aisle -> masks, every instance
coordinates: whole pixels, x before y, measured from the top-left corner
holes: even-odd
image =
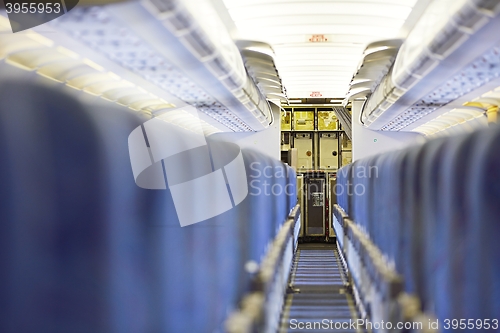
[[[345,275],[339,260],[336,246],[331,244],[312,243],[308,244],[300,244],[295,257],[290,279],[290,284],[294,291],[287,294],[279,333],[298,332],[362,332],[352,328],[351,323],[356,321],[356,315],[351,296],[345,289]]]

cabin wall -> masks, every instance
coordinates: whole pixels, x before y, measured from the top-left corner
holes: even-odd
[[[391,132],[373,131],[366,128],[360,123],[360,115],[363,105],[363,101],[353,101],[352,106],[352,146],[353,161],[385,152],[395,150],[402,149],[411,145],[420,144],[425,142],[425,138],[420,134],[412,132]]]
[[[229,132],[212,134],[212,137],[224,141],[232,142],[237,144],[242,148],[249,148],[264,154],[278,160],[280,159],[281,128],[281,121],[280,108],[270,102],[272,109],[274,120],[272,124],[267,129],[257,132]]]

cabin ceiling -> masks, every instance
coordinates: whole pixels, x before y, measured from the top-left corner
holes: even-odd
[[[308,98],[312,97],[329,98],[346,97],[351,79],[357,68],[367,44],[379,40],[404,37],[407,32],[404,25],[417,1],[413,0],[325,0],[321,1],[293,0],[222,0],[234,25],[233,38],[261,41],[271,44],[276,54],[276,65],[283,83],[290,98]]]

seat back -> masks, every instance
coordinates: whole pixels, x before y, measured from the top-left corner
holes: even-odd
[[[59,332],[75,330],[101,332],[113,332],[113,322],[107,291],[108,275],[107,258],[101,254],[107,253],[105,214],[102,202],[104,176],[102,170],[103,160],[96,127],[80,103],[64,94],[26,82],[1,82],[0,87],[0,133],[2,144],[2,177],[7,180],[2,186],[2,197],[9,199],[0,203],[3,216],[0,233],[2,248],[0,263],[1,317],[0,332]]]
[[[463,162],[469,160],[474,148],[474,143],[478,138],[479,132],[456,137],[446,143],[445,149],[441,157],[441,165],[438,177],[441,181],[437,193],[440,200],[440,204],[435,213],[436,220],[435,227],[429,231],[434,233],[434,245],[428,254],[428,273],[433,275],[428,293],[432,295],[429,310],[434,310],[439,320],[463,315],[462,309],[464,298],[464,274],[468,269],[463,260],[465,255],[464,238],[470,227],[470,205],[467,199],[467,178],[474,173],[469,163]]]
[[[441,172],[443,161],[443,157],[447,149],[449,149],[450,141],[445,139],[439,139],[428,143],[423,157],[422,192],[422,212],[421,216],[422,230],[422,247],[420,251],[422,258],[422,269],[424,274],[423,279],[424,284],[421,297],[424,309],[430,313],[435,312],[436,283],[433,263],[437,252],[436,248],[442,239],[438,237],[437,229],[442,222],[443,196],[439,195],[439,191],[444,185],[444,181]]]
[[[469,205],[469,215],[467,232],[465,234],[460,230],[464,236],[464,257],[467,269],[464,274],[463,282],[464,286],[463,307],[463,314],[469,318],[497,318],[500,311],[500,243],[498,239],[500,232],[500,206],[499,202],[500,188],[500,157],[498,153],[500,148],[500,128],[496,125],[481,133],[472,143],[474,148],[470,157],[471,162],[469,176],[466,180],[466,190],[465,197]]]

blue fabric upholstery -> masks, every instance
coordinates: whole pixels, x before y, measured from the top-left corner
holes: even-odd
[[[500,232],[500,177],[499,173],[500,163],[500,129],[497,125],[481,134],[473,142],[473,150],[471,157],[470,176],[465,179],[466,189],[465,197],[469,207],[468,232],[461,234],[464,239],[464,257],[467,264],[467,269],[464,273],[463,284],[464,282],[463,314],[468,318],[498,318],[500,311],[500,244],[499,240]]]
[[[437,191],[442,204],[437,211],[434,230],[435,234],[434,258],[431,262],[431,273],[435,275],[434,286],[430,291],[439,292],[434,294],[435,311],[439,319],[452,318],[449,316],[461,315],[461,306],[457,302],[463,301],[463,275],[466,269],[463,258],[464,253],[463,242],[464,235],[468,232],[469,218],[467,201],[465,196],[467,191],[464,180],[464,175],[471,174],[470,164],[462,162],[469,159],[473,148],[473,142],[476,136],[466,135],[447,143],[442,159],[442,163],[439,177],[442,179],[442,185]]]
[[[494,126],[487,130],[454,137],[436,139],[421,145],[360,160],[338,171],[339,184],[345,184],[350,178],[354,184],[361,184],[366,187],[366,193],[355,193],[351,196],[343,194],[338,197],[339,204],[368,235],[381,250],[388,264],[394,266],[403,277],[405,292],[419,296],[422,303],[422,310],[436,315],[438,319],[496,318],[500,312],[500,223],[500,205],[498,199],[500,195],[500,154],[500,127]],[[368,183],[363,175],[357,173],[357,169],[375,166],[379,169],[379,177],[370,177]]]
[[[423,177],[423,158],[428,146],[412,148],[408,153],[408,158],[406,180],[406,192],[404,193],[405,209],[404,221],[405,225],[404,240],[407,245],[403,253],[406,260],[404,273],[407,291],[421,296],[423,291],[422,264],[423,257],[421,252],[423,249],[423,242],[422,213],[423,209],[422,200],[423,195],[421,187],[424,181]]]
[[[423,170],[422,175],[423,181],[421,185],[422,193],[422,211],[420,216],[423,230],[422,237],[423,242],[421,255],[422,269],[421,279],[423,279],[423,289],[421,295],[424,309],[429,313],[435,313],[435,297],[442,295],[442,291],[436,290],[436,278],[431,279],[425,278],[429,276],[435,276],[436,272],[436,260],[438,253],[438,248],[443,239],[443,234],[438,232],[439,225],[444,223],[443,218],[443,201],[444,197],[439,194],[440,189],[444,186],[443,174],[441,172],[445,152],[449,147],[450,142],[445,139],[440,139],[432,142],[427,148],[422,162]]]
[[[268,246],[296,202],[295,172],[280,162],[255,151],[242,150],[251,194],[239,205],[223,214],[198,224],[180,227],[170,190],[143,190],[135,184],[128,154],[128,134],[144,121],[134,113],[107,106],[91,109],[63,93],[24,82],[0,84],[0,224],[0,331],[9,333],[40,332],[118,332],[219,332],[228,313],[236,308],[244,293],[250,290],[252,275],[244,269],[249,260],[260,262]],[[198,194],[193,192],[192,205],[196,209]],[[279,168],[286,171],[282,176],[276,173]],[[274,194],[269,192],[274,184]]]
[[[108,227],[105,222],[103,187],[104,173],[102,169],[103,163],[96,127],[81,105],[67,96],[23,82],[10,82],[0,86],[0,130],[3,149],[0,163],[8,183],[2,186],[3,197],[7,198],[0,210],[4,216],[0,225],[0,242],[2,246],[0,263],[1,313],[0,332],[113,332],[114,321],[108,284]],[[141,325],[140,321],[129,320],[134,324]]]

